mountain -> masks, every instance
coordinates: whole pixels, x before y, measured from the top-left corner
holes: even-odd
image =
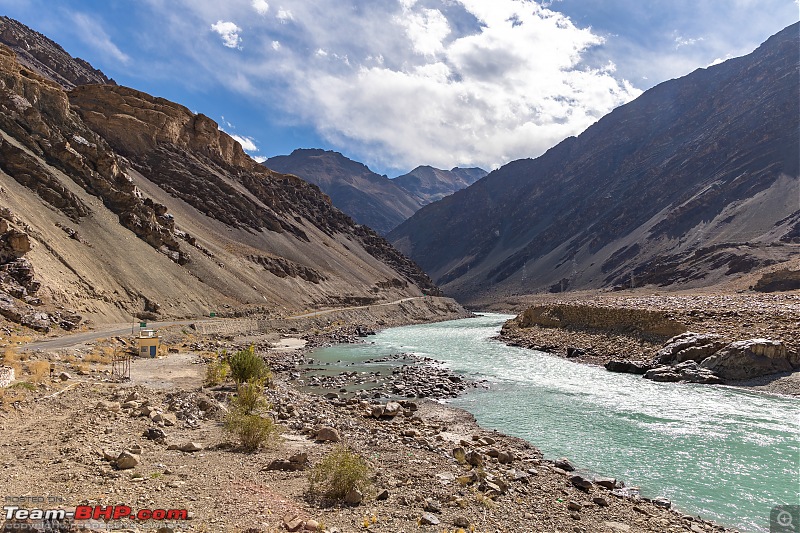
[[[63,88],[68,90],[78,85],[89,84],[114,84],[115,82],[93,67],[87,62],[79,58],[74,58],[60,46],[51,40],[21,23],[5,16],[0,16],[0,43],[4,44],[16,53],[18,62],[30,70],[57,83]]]
[[[331,199],[334,205],[352,217],[358,223],[367,225],[384,235],[415,213],[419,208],[467,186],[487,173],[480,168],[463,169],[455,168],[451,172],[430,167],[419,167],[406,175],[393,179],[374,173],[366,165],[352,160],[337,152],[318,149],[297,149],[289,155],[273,157],[265,161],[264,165],[277,171],[295,175],[320,187]]]
[[[102,322],[127,321],[132,316],[196,316],[211,311],[245,312],[248,308],[277,314],[317,307],[382,302],[439,291],[416,265],[369,228],[356,224],[334,206],[316,185],[270,170],[250,159],[235,140],[219,130],[217,123],[178,104],[125,87],[113,85],[79,85],[70,90],[22,65],[10,48],[0,46],[0,316],[44,330],[53,322],[74,326],[76,313]],[[59,71],[72,72],[70,61],[61,57]]]
[[[576,138],[571,136],[536,159],[514,160],[471,186],[422,209],[388,235],[393,244],[416,260],[449,293],[469,300],[484,296],[605,287],[705,285],[798,255],[800,239],[798,100],[799,27],[796,23],[772,37],[752,53],[658,85],[599,120]]]
[[[331,198],[333,204],[353,218],[356,222],[366,225],[380,233],[384,234],[412,215],[421,206],[409,194],[386,177],[372,172],[367,166],[348,158],[337,152],[318,149],[296,149],[289,155],[272,157],[265,161],[264,165],[277,171],[297,176],[316,185]]]
[[[419,166],[407,174],[394,178],[393,182],[411,195],[422,206],[432,203],[469,186],[487,174],[485,170],[476,167],[472,168],[462,168],[456,167],[450,170],[443,170],[428,166]]]

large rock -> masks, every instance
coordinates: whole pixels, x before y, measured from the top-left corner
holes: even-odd
[[[645,373],[644,378],[659,382],[683,382],[707,384],[716,384],[722,381],[713,371],[704,368],[700,368],[697,362],[693,360],[689,360],[673,366],[661,366],[650,370]]]
[[[607,371],[621,373],[643,374],[652,368],[652,365],[642,361],[611,360],[604,365]]]
[[[765,339],[751,339],[732,343],[703,361],[700,367],[713,371],[725,380],[742,380],[792,370],[792,366],[788,358],[786,346],[780,341]]]
[[[338,442],[341,440],[340,436],[338,432],[335,428],[327,427],[323,427],[316,433],[316,440],[322,442]]]
[[[14,368],[5,366],[0,366],[0,388],[4,388],[9,386],[15,379],[15,372]]]
[[[657,354],[657,361],[662,364],[679,363],[690,360],[694,360],[700,362],[725,346],[725,343],[719,335],[694,333],[695,332],[687,332],[670,338],[665,345]]]

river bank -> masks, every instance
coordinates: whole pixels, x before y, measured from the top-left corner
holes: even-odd
[[[382,531],[394,533],[414,531],[551,531],[600,532],[727,531],[721,527],[665,509],[662,503],[624,497],[614,479],[593,483],[585,473],[580,477],[549,460],[525,441],[479,427],[468,412],[425,399],[406,404],[396,416],[373,417],[374,407],[387,399],[326,398],[298,390],[294,384],[306,353],[301,350],[270,350],[267,357],[274,362],[275,384],[266,391],[271,403],[270,414],[284,426],[281,438],[270,448],[251,455],[235,449],[221,426],[232,390],[201,388],[208,352],[181,348],[178,353],[154,360],[136,360],[132,366],[132,381],[123,385],[108,382],[103,361],[87,361],[82,375],[42,380],[32,388],[11,388],[16,399],[5,396],[0,424],[4,437],[0,450],[7,495],[58,497],[63,506],[125,504],[190,510],[191,520],[170,525],[174,531],[282,531],[319,525],[328,532]],[[332,428],[340,441],[369,460],[373,484],[358,506],[322,507],[308,496],[307,471],[270,470],[273,461],[304,453],[313,466],[332,450],[334,444],[315,440],[322,428]],[[208,347],[235,346],[252,341],[252,335],[198,337],[196,332],[173,331],[177,339],[184,334],[184,344],[203,343]],[[135,447],[137,465],[129,470],[114,469],[104,457]],[[341,340],[342,332],[333,320],[328,331],[283,333]],[[153,426],[163,431],[164,439],[152,440],[145,436]],[[150,526],[126,523],[130,531],[148,531]],[[59,365],[75,353],[63,353]],[[170,444],[195,452],[171,450]],[[89,347],[93,351],[114,341]]]
[[[560,325],[552,323],[522,323],[519,317],[508,322],[497,338],[510,345],[543,351],[582,363],[602,366],[611,361],[652,361],[668,339],[674,335],[686,331],[719,336],[727,342],[756,338],[781,340],[794,364],[800,363],[800,294],[793,293],[763,294],[722,294],[712,293],[630,294],[569,293],[562,295],[533,295],[486,304],[487,309],[521,313],[528,309],[544,309],[545,316],[549,310],[572,309],[586,310],[583,316],[596,315],[590,320],[578,320]],[[744,380],[730,381],[725,384],[771,393],[800,396],[800,371],[781,373]]]

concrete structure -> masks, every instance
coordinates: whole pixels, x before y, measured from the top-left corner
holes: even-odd
[[[137,338],[137,352],[140,357],[148,357],[155,358],[159,349],[161,338],[154,329],[141,329]]]

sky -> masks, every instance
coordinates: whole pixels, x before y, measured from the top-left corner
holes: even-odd
[[[423,164],[443,168],[479,166],[491,170],[517,158],[536,157],[570,135],[577,135],[605,114],[657,84],[753,51],[766,39],[799,19],[797,0],[401,0],[0,0],[0,12],[41,32],[121,84],[175,101],[212,118],[256,159],[286,154],[297,148],[321,148],[337,151],[393,178]]]

